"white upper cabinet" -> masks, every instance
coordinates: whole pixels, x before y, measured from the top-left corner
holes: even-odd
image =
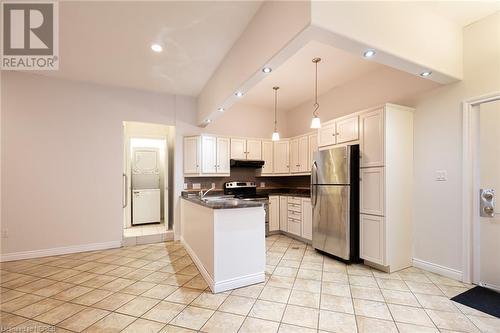
[[[184,137],[184,149],[183,162],[184,174],[200,174],[200,164],[199,166],[201,155],[200,157],[201,149],[201,139],[198,135],[193,137]]]
[[[361,155],[360,166],[365,167],[384,166],[384,109],[381,108],[367,113],[361,114],[360,120],[361,124],[361,134],[360,145]]]
[[[318,131],[319,139],[319,147],[322,147],[332,145],[336,143],[336,136],[335,138],[336,133],[335,122],[330,122],[332,123],[327,123],[322,126]]]
[[[359,140],[359,118],[358,115],[344,118],[335,121],[336,127],[336,134],[335,132],[336,140],[336,144]]]
[[[298,156],[299,172],[307,172],[310,170],[309,165],[309,149],[308,136],[303,136],[298,139]]]
[[[232,138],[230,140],[230,151],[231,151],[230,155],[231,159],[237,159],[242,160],[246,159],[247,154],[246,153],[246,139]]]
[[[297,139],[294,139],[290,140],[290,171],[291,173],[295,173],[299,172],[299,140]]]
[[[273,146],[274,146],[272,141],[262,141],[262,159],[265,163],[261,171],[262,174],[272,174],[274,171],[273,162],[274,158],[273,153]]]
[[[287,140],[282,140],[274,142],[274,173],[284,174],[288,174],[290,171],[290,142]]]
[[[309,135],[308,143],[309,145],[308,153],[309,157],[307,167],[308,165],[307,169],[310,173],[312,165],[312,162],[314,158],[314,154],[318,149],[318,138],[317,134],[311,134],[313,135]]]
[[[202,173],[211,174],[215,174],[217,171],[217,138],[214,136],[202,136]]]
[[[230,172],[230,139],[228,138],[222,137],[218,137],[217,140],[217,173],[222,173],[229,174]]]
[[[260,140],[250,140],[250,139],[246,141],[246,159],[251,160],[261,160],[262,158],[262,141]]]

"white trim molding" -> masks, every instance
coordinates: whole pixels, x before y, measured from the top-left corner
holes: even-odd
[[[468,99],[463,101],[463,125],[462,166],[462,227],[463,231],[462,248],[462,281],[468,283],[478,279],[479,257],[477,251],[474,251],[474,244],[478,243],[479,239],[474,229],[479,222],[479,203],[477,195],[479,192],[479,166],[478,161],[479,151],[478,147],[479,143],[479,105],[485,103],[500,100],[500,91]]]
[[[422,269],[450,278],[455,280],[460,281],[462,280],[462,275],[463,275],[462,271],[457,270],[447,267],[433,263],[418,259],[414,258],[413,261],[413,266]]]
[[[0,262],[4,262],[11,261],[44,257],[60,255],[75,253],[118,248],[122,246],[121,241],[110,241],[112,242],[97,243],[78,245],[74,246],[62,247],[20,252],[1,254],[0,258]]]

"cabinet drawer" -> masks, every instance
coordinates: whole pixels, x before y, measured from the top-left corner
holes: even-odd
[[[301,202],[301,198],[299,197],[288,197],[288,203],[297,204],[299,204],[300,206]]]
[[[300,213],[301,211],[301,205],[299,204],[294,204],[288,203],[288,210],[290,211],[294,211]]]
[[[300,221],[294,219],[288,218],[288,232],[298,236],[301,236],[301,225]]]
[[[302,217],[301,212],[294,211],[292,210],[288,210],[288,218],[292,218],[295,219],[300,220],[301,218]]]

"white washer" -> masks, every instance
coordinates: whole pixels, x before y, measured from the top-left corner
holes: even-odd
[[[134,189],[132,192],[132,224],[134,225],[159,222],[161,218],[160,189]]]

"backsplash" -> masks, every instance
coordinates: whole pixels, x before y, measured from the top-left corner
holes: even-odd
[[[183,182],[187,184],[187,190],[193,189],[193,184],[200,184],[202,189],[207,189],[211,187],[214,182],[217,189],[222,189],[225,182],[236,181],[244,181],[255,182],[258,188],[261,187],[261,182],[265,182],[265,188],[295,188],[310,187],[310,176],[284,176],[262,177],[256,177],[256,169],[246,168],[231,168],[230,175],[229,177],[185,177]]]

